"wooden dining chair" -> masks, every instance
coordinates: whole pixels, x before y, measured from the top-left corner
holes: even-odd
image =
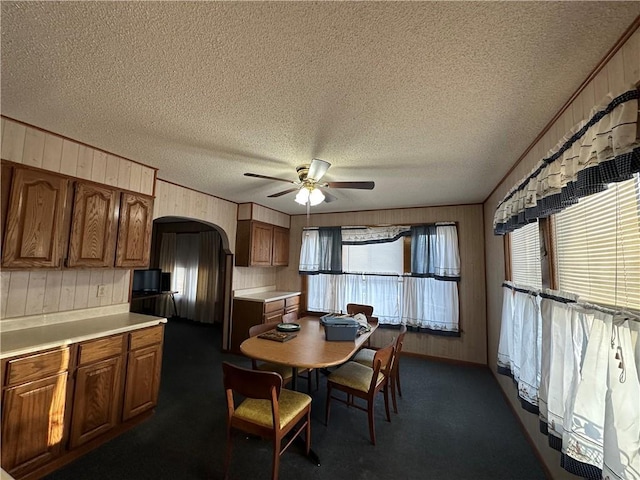
[[[388,398],[388,391],[391,363],[395,347],[395,338],[394,341],[385,347],[380,349],[375,352],[373,363],[373,368],[352,361],[345,363],[327,377],[327,392],[325,424],[328,426],[330,414],[330,403],[332,399],[353,407],[367,412],[370,436],[372,444],[376,444],[374,417],[374,409],[376,393],[383,391],[387,421],[390,421]],[[332,390],[339,390],[346,393],[346,399],[332,396]],[[366,408],[354,402],[354,397],[364,399],[367,404]]]
[[[228,362],[223,362],[223,380],[227,402],[227,444],[224,468],[224,478],[227,479],[232,455],[232,430],[237,430],[273,440],[272,480],[278,480],[280,456],[304,430],[306,454],[309,455],[311,444],[311,424],[310,419],[311,397],[306,394],[282,388],[283,382],[282,377],[274,372],[252,370],[236,366]],[[282,447],[283,437],[295,429],[294,433]],[[240,396],[244,399],[237,404],[234,393]]]
[[[347,307],[347,315],[354,315],[358,313],[363,313],[367,317],[371,317],[373,314],[374,307],[369,305],[358,304],[352,303],[348,303],[346,309]]]
[[[400,358],[400,354],[402,350],[404,340],[407,329],[406,325],[401,325],[398,336],[395,341],[395,349],[391,367],[390,386],[392,399],[392,403],[394,408],[394,412],[398,413],[396,397],[396,389],[399,396],[402,397],[399,368]],[[353,357],[353,361],[369,367],[373,367],[373,362],[376,350],[368,348],[363,348]]]

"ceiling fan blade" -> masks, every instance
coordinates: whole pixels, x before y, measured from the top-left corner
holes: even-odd
[[[290,188],[280,192],[270,195],[268,195],[269,198],[273,198],[282,196],[289,193],[299,190],[298,186],[294,188]]]
[[[328,169],[332,165],[325,161],[318,159],[313,159],[311,163],[307,174],[307,178],[311,178],[317,182],[322,178]]]
[[[292,180],[285,179],[274,177],[262,175],[251,173],[244,173],[244,177],[245,176],[264,179],[278,181],[296,184],[296,182]]]
[[[325,191],[323,193],[325,197],[324,202],[326,203],[330,203],[338,199],[334,196]]]
[[[351,182],[347,181],[348,182],[329,182],[325,185],[330,188],[343,188],[358,189],[371,190],[375,188],[375,183],[372,181]]]

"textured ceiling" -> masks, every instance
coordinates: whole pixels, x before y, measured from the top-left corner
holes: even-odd
[[[54,2],[15,2],[1,1],[1,112],[5,115],[159,168],[159,177],[236,202],[254,202],[291,214],[304,214],[304,207],[293,202],[294,193],[270,200],[267,196],[287,188],[287,184],[242,176],[247,172],[296,180],[295,167],[317,157],[332,163],[324,181],[374,180],[375,191],[330,190],[339,200],[312,208],[320,212],[481,202],[640,12],[640,2]]]

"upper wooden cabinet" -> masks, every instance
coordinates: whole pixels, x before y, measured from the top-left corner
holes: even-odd
[[[127,193],[123,193],[120,206],[120,214],[115,267],[148,267],[150,258],[150,243],[152,230],[153,210],[153,198],[142,195]]]
[[[67,267],[113,267],[116,246],[117,224],[117,217],[119,209],[120,196],[118,192],[110,188],[81,182],[75,183],[69,250],[67,261]]]
[[[285,228],[274,226],[273,228],[272,265],[277,266],[287,266],[289,262],[289,230]]]
[[[53,268],[97,268],[101,267],[144,268],[149,266],[153,210],[153,197],[121,191],[109,186],[67,177],[40,169],[13,165],[2,162],[2,188],[1,223],[3,238],[2,267],[14,269]]]
[[[236,237],[236,253],[235,262],[236,266],[284,266],[288,265],[289,235],[289,230],[284,228],[251,220],[238,221]]]
[[[63,230],[64,212],[66,202],[68,182],[67,178],[45,171],[20,168],[14,168],[11,184],[11,189],[6,216],[4,246],[2,254],[2,267],[15,268],[59,267],[61,258],[61,242],[66,234]]]

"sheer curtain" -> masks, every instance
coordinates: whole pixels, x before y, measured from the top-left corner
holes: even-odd
[[[176,245],[176,252],[174,276],[173,282],[178,292],[175,296],[179,317],[194,320],[196,317],[196,306],[200,239],[199,234],[180,234],[180,238]]]
[[[218,285],[220,268],[219,255],[221,240],[220,235],[214,231],[208,231],[199,233],[200,239],[200,243],[199,256],[197,269],[197,282],[195,320],[200,322],[209,323],[215,323],[219,308],[218,297]]]
[[[308,275],[308,310],[323,312],[344,312],[348,303],[359,303],[372,305],[380,324],[396,325],[403,323],[433,334],[459,336],[459,307],[457,282],[460,278],[460,265],[456,224],[447,223],[410,227],[397,226],[375,227],[337,227],[331,229],[305,229],[303,233],[299,273]],[[412,276],[403,275],[402,237],[412,235]],[[398,266],[387,257],[396,255],[395,250],[387,248],[395,242],[399,247]],[[338,249],[344,253],[340,263],[336,262]],[[338,240],[341,233],[341,249]]]
[[[502,323],[498,355],[498,372],[512,376],[518,387],[518,393],[524,405],[540,407],[529,411],[538,413],[542,432],[548,435],[549,445],[562,452],[562,466],[571,473],[589,479],[613,478],[628,479],[640,479],[640,379],[638,375],[640,360],[640,316],[630,312],[617,311],[579,301],[577,296],[564,292],[548,290],[537,291],[524,289],[505,281]]]
[[[176,254],[176,233],[163,233],[160,242],[159,267],[162,271],[171,275],[171,282],[170,289],[175,292],[175,277],[174,273]],[[172,317],[174,314],[171,297],[167,296],[161,296],[156,299],[156,313],[161,316],[166,317]]]

